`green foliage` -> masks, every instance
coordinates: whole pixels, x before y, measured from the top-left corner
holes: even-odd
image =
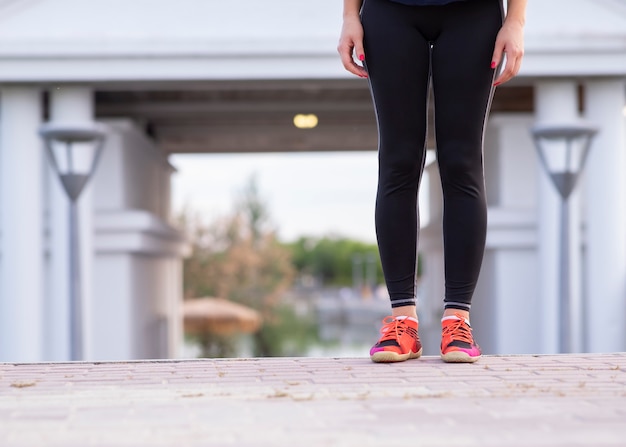
[[[285,245],[290,249],[295,269],[301,275],[312,275],[325,285],[346,286],[353,284],[353,268],[357,267],[362,275],[365,276],[365,263],[373,262],[375,266],[375,277],[376,283],[382,283],[382,269],[376,244],[371,244],[346,238],[328,236],[323,238],[301,237],[297,241]]]
[[[228,336],[206,332],[208,333],[193,335],[187,338],[194,341],[201,347],[200,357],[205,358],[225,358],[236,357],[238,352],[238,346],[241,337],[237,336]]]
[[[236,208],[239,213],[244,216],[248,228],[250,232],[250,237],[256,242],[261,240],[264,234],[274,232],[270,222],[269,208],[266,202],[262,198],[258,188],[256,176],[252,175],[242,192],[237,204]]]
[[[185,298],[195,298],[209,296],[231,299],[261,311],[267,307],[271,307],[291,285],[294,273],[289,250],[282,246],[269,222],[269,215],[266,205],[260,197],[254,177],[241,194],[233,214],[206,224],[196,217],[190,215],[188,211],[179,218],[180,226],[185,229],[192,246],[192,253],[184,262],[183,280]]]
[[[261,357],[284,356],[294,357],[301,356],[305,353],[310,345],[318,342],[318,330],[316,322],[314,318],[310,316],[301,316],[296,314],[292,305],[284,303],[275,308],[272,319],[266,324],[255,334],[254,355]]]
[[[315,331],[308,320],[297,316],[289,304],[284,302],[283,294],[291,287],[295,272],[292,263],[290,251],[279,242],[271,225],[267,206],[260,196],[255,179],[251,178],[239,197],[233,214],[205,225],[199,219],[190,217],[188,213],[180,218],[181,225],[186,229],[193,247],[191,256],[185,260],[183,277],[185,298],[196,298],[210,296],[224,298],[241,303],[258,311],[263,320],[262,328],[252,336],[254,354],[258,356],[278,356],[288,352],[291,356],[296,352],[290,346],[308,342]],[[200,344],[203,356],[210,357],[236,356],[238,337],[208,333],[195,338]]]
[[[259,192],[254,176],[240,193],[233,214],[206,224],[186,211],[180,218],[180,225],[186,229],[193,247],[191,256],[184,263],[184,289],[186,298],[219,297],[235,301],[257,310],[263,319],[263,325],[257,333],[251,335],[253,355],[258,356],[297,356],[307,352],[307,347],[318,342],[315,319],[295,312],[292,304],[284,300],[285,292],[292,287],[295,275],[315,277],[323,286],[353,286],[355,277],[364,286],[384,283],[377,245],[339,236],[313,237],[301,237],[297,241],[286,244],[279,241],[272,225],[268,207]],[[205,334],[199,338],[204,356],[213,357],[236,356],[239,337],[225,337],[215,334]]]

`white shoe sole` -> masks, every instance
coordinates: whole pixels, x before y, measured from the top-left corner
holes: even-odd
[[[371,360],[376,363],[381,363],[400,362],[405,361],[411,359],[415,359],[419,358],[422,354],[423,349],[420,349],[418,352],[414,353],[410,351],[406,354],[398,354],[394,352],[386,351],[381,351],[377,352],[370,356]]]
[[[451,363],[473,363],[480,359],[481,356],[477,356],[473,357],[464,352],[460,351],[453,351],[446,354],[441,353],[441,358],[444,362]]]

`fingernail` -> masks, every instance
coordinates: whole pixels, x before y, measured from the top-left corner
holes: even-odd
[[[358,57],[360,61],[364,61],[364,59],[365,59],[363,54],[360,54]]]
[[[491,67],[492,69],[496,68],[496,62],[494,61],[491,62]]]
[[[500,85],[501,83],[502,82],[497,82],[495,83],[494,84],[495,88],[496,87]]]

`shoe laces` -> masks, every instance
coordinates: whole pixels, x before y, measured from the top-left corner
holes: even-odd
[[[413,328],[406,323],[405,320],[399,320],[391,316],[389,316],[382,319],[383,325],[380,331],[382,336],[378,343],[389,340],[398,340],[404,333],[408,331],[413,336],[412,332],[416,332]]]
[[[447,320],[447,323],[443,327],[442,334],[444,339],[449,339],[452,341],[460,341],[465,342],[469,344],[474,344],[471,327],[467,324],[464,317],[459,314],[454,314],[460,320]]]

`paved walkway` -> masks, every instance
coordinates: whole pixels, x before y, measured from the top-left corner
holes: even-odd
[[[597,355],[526,356],[484,357],[478,364],[443,364],[438,358],[428,357],[400,364],[374,365],[367,359],[318,359],[304,358],[204,360],[105,363],[0,364],[0,447],[82,446],[392,446],[626,446],[626,353]]]

